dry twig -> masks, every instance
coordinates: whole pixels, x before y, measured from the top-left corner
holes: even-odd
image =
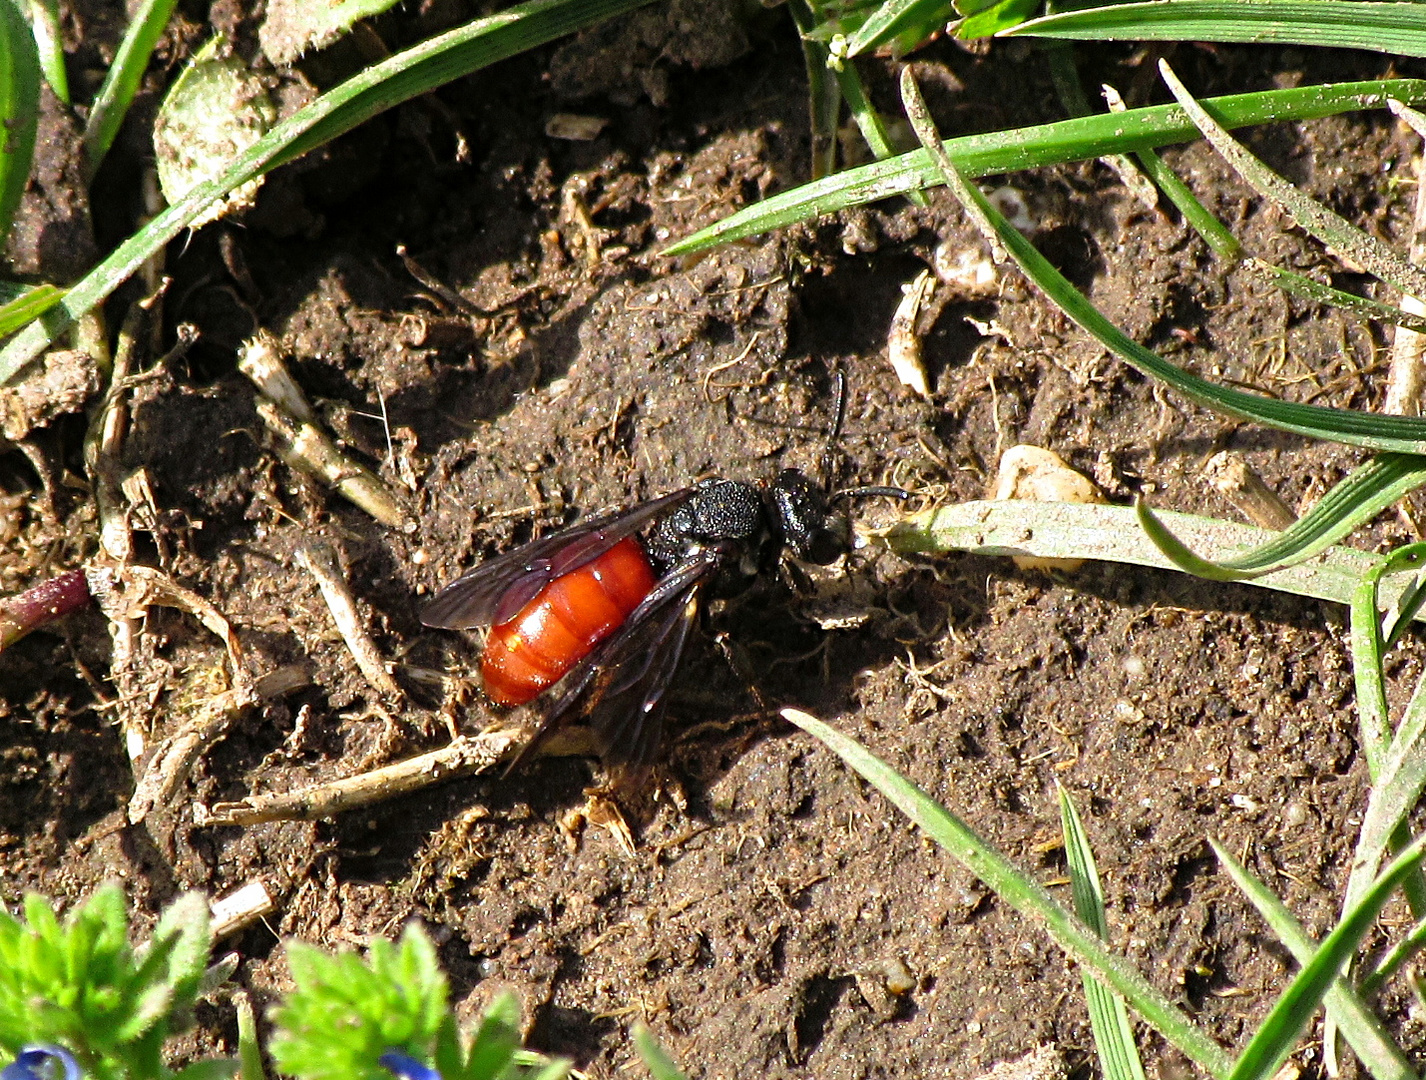
[[[505,758],[521,736],[517,730],[501,730],[458,739],[438,750],[337,781],[315,785],[294,792],[250,796],[239,802],[216,804],[210,808],[195,806],[195,822],[200,825],[246,825],[285,820],[316,820],[414,791],[452,778],[486,771]]]
[[[389,672],[378,648],[367,632],[335,549],[323,541],[313,541],[296,552],[297,561],[315,578],[337,628],[367,682],[390,704],[399,705],[404,699],[402,692]]]

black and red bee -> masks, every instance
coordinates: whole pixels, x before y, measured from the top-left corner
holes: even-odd
[[[420,615],[425,626],[449,629],[490,628],[481,663],[486,697],[501,707],[524,704],[564,679],[538,729],[510,767],[515,768],[564,722],[586,718],[605,764],[638,769],[651,764],[660,748],[667,694],[704,598],[732,596],[775,568],[784,553],[803,561],[827,566],[852,548],[850,522],[832,505],[849,497],[878,494],[907,497],[896,488],[856,488],[830,497],[798,469],[786,469],[765,486],[714,477],[641,505],[585,521],[482,563],[440,591]]]

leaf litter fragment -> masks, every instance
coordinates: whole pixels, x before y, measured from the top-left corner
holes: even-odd
[[[154,148],[160,185],[168,205],[177,205],[195,186],[220,176],[240,154],[259,140],[275,123],[278,116],[262,82],[232,50],[221,34],[207,42],[193,57],[166,96],[154,124]],[[260,174],[214,202],[191,222],[192,229],[253,206],[264,178]]]

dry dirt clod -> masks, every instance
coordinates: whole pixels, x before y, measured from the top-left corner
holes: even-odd
[[[17,443],[25,438],[36,428],[45,426],[58,416],[79,411],[100,388],[100,377],[94,360],[87,352],[76,350],[57,350],[45,354],[40,360],[25,369],[26,377],[14,385],[0,386],[0,436]]]
[[[1071,468],[1054,452],[1036,446],[1018,445],[1008,449],[1001,457],[995,481],[989,497],[996,500],[1015,499],[1044,502],[1066,502],[1084,504],[1099,504],[1105,501],[1103,494],[1089,479]],[[1022,569],[1057,570],[1073,573],[1083,565],[1084,560],[1035,557],[1031,556],[1013,556],[1013,562]]]
[[[1048,1044],[1041,1044],[1019,1058],[998,1063],[977,1080],[1064,1080],[1069,1075],[1062,1056],[1056,1048]]]

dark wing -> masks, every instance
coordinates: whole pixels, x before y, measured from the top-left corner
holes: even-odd
[[[565,722],[587,717],[605,765],[642,767],[654,761],[660,746],[667,695],[698,613],[702,588],[716,575],[722,556],[711,549],[681,562],[669,571],[615,634],[603,641],[567,675],[562,691],[547,710],[538,730],[512,763],[506,773],[518,767]]]
[[[462,629],[506,623],[523,609],[549,582],[588,563],[681,504],[692,493],[689,488],[625,509],[584,521],[483,562],[442,589],[421,612],[421,622],[429,627]]]

